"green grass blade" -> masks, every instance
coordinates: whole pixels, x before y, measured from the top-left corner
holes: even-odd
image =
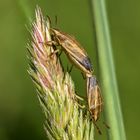
[[[18,4],[20,10],[25,18],[26,18],[27,22],[31,23],[31,18],[33,15],[29,1],[25,0],[17,0],[17,4]]]
[[[107,17],[106,12],[105,4],[105,0],[91,0],[91,9],[94,16],[95,23],[95,27],[97,39],[97,44],[99,64],[101,76],[102,91],[104,95],[104,104],[107,122],[108,124],[109,122],[110,129],[108,132],[110,140],[126,140],[125,132],[124,127],[123,120],[120,103],[119,98],[119,94],[117,84],[113,59],[112,49],[110,37],[109,32]]]

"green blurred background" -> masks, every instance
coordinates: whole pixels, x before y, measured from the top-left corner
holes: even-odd
[[[89,0],[23,0],[7,0],[3,1],[1,0],[0,3],[0,140],[32,140],[30,139],[39,140],[45,140],[45,134],[43,130],[43,115],[40,108],[36,94],[35,88],[27,72],[28,65],[26,47],[29,37],[29,33],[27,30],[26,26],[29,26],[29,19],[34,20],[34,10],[37,3],[42,8],[44,15],[49,15],[51,18],[54,26],[59,28],[64,31],[75,36],[85,48],[94,63],[96,74],[98,74],[97,61],[96,57],[94,28],[93,28],[90,10]],[[140,114],[140,74],[140,46],[140,1],[134,0],[107,0],[106,2],[112,42],[115,63],[121,102],[127,139],[130,140],[135,140],[140,138],[140,128],[139,124]],[[80,88],[85,86],[84,80],[78,70],[74,69],[72,75],[76,85],[76,89],[81,95],[85,95],[85,88]],[[103,136],[97,136],[97,139],[105,139],[104,133]],[[55,15],[58,19],[57,25],[55,25]]]

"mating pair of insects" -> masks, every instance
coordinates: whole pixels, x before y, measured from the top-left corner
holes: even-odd
[[[100,112],[101,114],[102,106],[102,98],[100,93],[100,89],[97,81],[95,76],[93,74],[93,70],[92,65],[90,59],[87,54],[87,53],[75,39],[69,35],[57,29],[51,28],[50,27],[50,32],[52,37],[52,41],[47,43],[49,44],[47,45],[53,45],[57,46],[57,45],[61,46],[61,48],[65,53],[70,61],[78,68],[79,68],[86,77],[87,89],[87,93],[88,105],[90,113],[92,117],[92,119],[94,123],[97,128],[98,132],[101,133],[101,132],[97,126],[96,123],[99,118]]]

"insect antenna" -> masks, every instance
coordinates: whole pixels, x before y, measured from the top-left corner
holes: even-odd
[[[107,123],[103,121],[104,126],[108,129],[110,129],[110,127]]]
[[[92,120],[99,134],[102,135],[102,133],[100,129],[94,120],[93,118]]]
[[[57,25],[58,21],[58,17],[59,16],[55,15],[55,25]]]

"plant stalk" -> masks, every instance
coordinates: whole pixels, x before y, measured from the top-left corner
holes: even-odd
[[[91,12],[93,16],[93,19],[95,23],[95,27],[97,40],[97,45],[99,64],[101,78],[102,90],[104,98],[105,115],[107,120],[107,123],[109,123],[110,129],[108,132],[110,140],[126,140],[125,130],[124,128],[123,119],[122,115],[118,89],[115,71],[115,68],[113,58],[112,48],[111,41],[110,37],[108,24],[106,10],[105,4],[105,0],[91,0]]]

